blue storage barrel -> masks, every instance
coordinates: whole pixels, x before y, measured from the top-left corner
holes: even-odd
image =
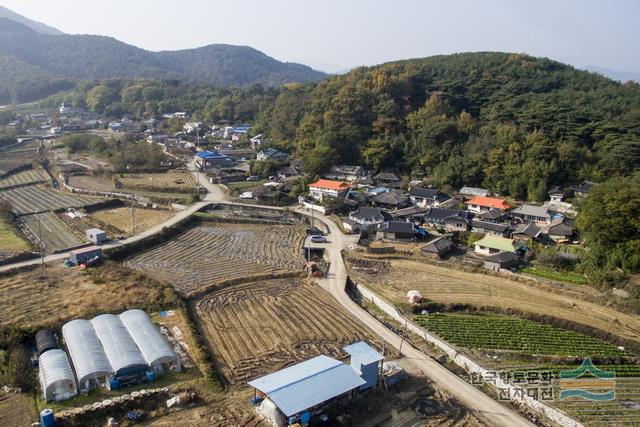
[[[55,423],[55,419],[53,410],[51,409],[45,408],[40,414],[41,423],[43,427],[53,427]]]
[[[300,422],[304,425],[305,424],[309,424],[309,423],[311,419],[311,414],[310,412],[306,412],[302,414],[300,418]]]
[[[156,377],[155,372],[154,372],[150,370],[146,372],[146,377],[148,382],[151,383],[155,381]]]
[[[120,388],[120,383],[118,379],[114,377],[115,378],[111,378],[110,383],[110,389],[112,390],[116,390]]]

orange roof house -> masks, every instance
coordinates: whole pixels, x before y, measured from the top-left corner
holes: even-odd
[[[340,181],[322,179],[318,179],[320,180],[308,185],[311,187],[322,189],[332,190],[339,191],[345,190],[352,187],[350,184]]]
[[[465,202],[471,210],[472,208],[485,210],[496,209],[506,210],[512,207],[507,201],[503,199],[497,198],[478,196],[476,196]]]
[[[343,197],[353,185],[340,181],[329,180],[323,179],[319,179],[319,180],[309,185],[310,195],[314,198],[318,200],[322,200],[326,197]]]

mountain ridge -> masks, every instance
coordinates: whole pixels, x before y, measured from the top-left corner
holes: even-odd
[[[33,84],[44,88],[42,78],[80,80],[123,78],[137,78],[178,79],[192,83],[211,84],[226,87],[243,87],[258,84],[269,87],[275,87],[288,83],[302,83],[320,81],[328,76],[305,65],[279,61],[249,46],[237,46],[225,44],[211,44],[191,49],[153,52],[120,41],[112,37],[96,35],[41,34],[26,25],[7,18],[0,17],[0,57],[4,57],[4,63],[14,61],[20,69],[30,68],[35,78],[30,79],[29,73],[15,76],[10,67],[4,67],[5,74],[0,75],[0,103],[30,101],[34,95],[28,86]],[[45,90],[36,97],[45,97],[53,93]]]
[[[38,21],[32,20],[9,9],[0,5],[0,17],[6,18],[15,21],[24,25],[37,32],[42,34],[59,35],[65,34],[65,33],[55,28],[45,24]]]

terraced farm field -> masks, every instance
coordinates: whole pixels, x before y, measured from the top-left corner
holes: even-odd
[[[78,235],[68,226],[53,212],[46,212],[39,214],[25,215],[20,217],[20,220],[35,238],[41,234],[44,247],[46,253],[52,253],[57,250],[65,249],[79,245],[86,241],[83,237]]]
[[[489,315],[443,314],[418,315],[414,318],[417,324],[434,333],[443,339],[458,346],[468,348],[499,350],[505,350],[528,354],[574,356],[626,356],[625,351],[594,338],[585,335],[530,321],[506,316]]]
[[[46,187],[40,186],[28,186],[0,191],[0,200],[4,200],[10,204],[14,213],[20,215],[39,213],[58,209],[74,207],[77,208],[98,203],[104,200],[98,197],[79,195],[63,192]]]
[[[124,263],[129,267],[140,270],[157,279],[171,283],[178,292],[184,295],[210,287],[225,281],[234,280],[259,275],[301,271],[304,261],[301,250],[305,235],[302,226],[284,225],[264,225],[220,223],[215,225],[204,225],[191,228],[173,239],[129,259]]]
[[[0,190],[14,187],[46,182],[51,180],[50,176],[39,166],[34,169],[29,169],[12,174],[0,179]]]
[[[505,370],[500,374],[507,378],[513,378],[514,373],[538,373],[540,379],[551,373],[553,392],[553,400],[550,404],[564,411],[572,417],[584,423],[585,426],[632,426],[640,425],[640,410],[636,404],[640,404],[640,365],[611,365],[595,364],[598,369],[615,372],[615,396],[612,400],[596,402],[574,397],[570,398],[560,399],[562,389],[558,380],[560,371],[570,371],[579,368],[580,362],[570,364],[521,367],[511,370]],[[603,388],[594,387],[589,389],[599,394],[608,391],[609,387]],[[536,384],[530,384],[527,388],[537,388]]]
[[[178,192],[191,193],[195,191],[196,186],[196,182],[192,174],[187,171],[171,171],[173,172],[159,173],[137,174],[124,174],[116,178],[122,183],[125,188],[134,189],[138,189],[157,192]]]
[[[39,158],[38,150],[39,142],[30,142],[28,143],[24,143],[4,150],[0,150],[0,174],[3,174],[15,168],[32,163]]]
[[[355,282],[365,285],[386,299],[400,306],[406,302],[406,295],[409,290],[418,290],[430,301],[445,304],[467,304],[479,307],[518,310],[522,312],[545,315],[567,320],[585,325],[636,341],[640,340],[640,318],[597,303],[600,296],[599,291],[588,286],[567,284],[560,288],[541,283],[530,282],[526,283],[485,274],[467,272],[433,265],[422,262],[402,259],[386,260],[359,257],[355,258],[347,257],[349,273]]]
[[[199,322],[219,367],[229,382],[235,384],[282,368],[301,360],[324,354],[336,357],[343,355],[341,347],[357,340],[365,339],[372,344],[371,335],[365,327],[346,313],[330,296],[311,283],[304,283],[297,279],[281,279],[230,286],[204,296],[193,303]]]
[[[615,397],[612,401],[599,402],[589,401],[577,398],[571,398],[560,401],[556,401],[552,404],[566,412],[571,416],[581,421],[588,426],[610,426],[614,425],[627,426],[636,426],[640,424],[640,377],[619,377],[617,376],[615,380]],[[560,389],[557,385],[555,391],[555,396],[560,396]],[[599,390],[600,393],[607,390]]]

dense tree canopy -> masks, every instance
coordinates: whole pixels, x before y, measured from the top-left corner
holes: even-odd
[[[640,271],[640,172],[632,176],[621,178],[614,178],[596,187],[586,199],[581,203],[578,224],[584,239],[590,250],[590,255],[598,267],[621,268],[627,271]]]
[[[158,117],[165,112],[188,111],[194,120],[254,123],[253,133],[265,133],[278,148],[291,152],[304,163],[307,173],[320,174],[335,162],[361,164],[378,171],[388,168],[418,178],[426,177],[437,185],[458,188],[463,185],[483,186],[502,194],[533,201],[544,201],[551,186],[573,183],[586,179],[601,181],[608,177],[629,175],[640,167],[640,86],[634,83],[623,84],[546,59],[506,53],[469,53],[396,62],[369,68],[363,68],[314,84],[289,84],[276,89],[256,85],[242,89],[183,84],[175,80],[112,80],[79,84],[74,91],[51,99],[51,106],[63,100],[78,106],[89,105],[110,118],[126,114]]]
[[[324,162],[310,157],[335,153],[336,161],[364,164],[376,170],[389,168],[418,177],[428,176],[436,185],[482,185],[503,194],[535,201],[543,201],[550,186],[589,179],[598,181],[613,175],[627,175],[640,166],[640,87],[634,83],[623,84],[552,61],[519,54],[493,53],[469,53],[397,62],[358,70],[316,84],[298,87],[294,95],[289,87],[281,90],[274,104],[259,117],[258,127],[279,141],[318,171],[317,165]]]

